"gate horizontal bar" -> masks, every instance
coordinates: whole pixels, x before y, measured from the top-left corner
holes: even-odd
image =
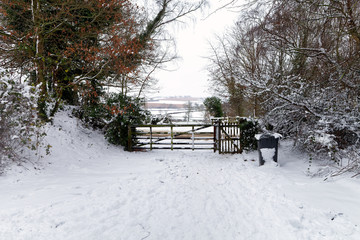
[[[152,147],[152,150],[172,150],[170,149],[177,150],[212,150],[215,148],[200,148],[184,147],[160,147],[162,148],[158,147]],[[150,148],[144,147],[134,147],[131,149],[136,150],[145,150],[143,149],[148,150],[146,149],[150,150]]]
[[[199,145],[213,145],[213,143],[212,142],[206,143],[200,143],[184,142],[172,142],[174,143],[167,142],[169,143],[163,142],[156,142],[151,143],[153,145],[172,145],[170,144],[177,145],[196,145],[194,146]],[[150,145],[150,144],[150,142],[142,142],[137,144],[134,146],[145,145]]]
[[[147,127],[157,128],[166,127],[194,127],[192,126],[197,127],[203,127],[205,128],[213,126],[212,124],[165,124],[163,125],[132,125],[132,127],[142,127],[140,128]]]
[[[156,140],[171,140],[171,137],[136,137],[136,139],[143,140],[149,139]],[[194,137],[194,138],[195,141],[200,140],[213,140],[213,137]],[[191,140],[193,139],[190,135],[189,137],[174,137],[173,140]]]

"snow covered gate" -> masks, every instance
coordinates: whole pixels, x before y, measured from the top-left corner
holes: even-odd
[[[220,153],[241,153],[242,149],[240,145],[240,127],[238,123],[232,122],[215,121],[211,124],[179,124],[157,125],[139,125],[129,126],[128,131],[128,149],[131,151],[138,151],[159,149],[164,150],[174,150],[178,149],[187,150],[213,150],[214,152],[218,151]]]

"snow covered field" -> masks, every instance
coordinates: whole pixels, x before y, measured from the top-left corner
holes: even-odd
[[[184,97],[163,97],[153,98],[147,101],[146,105],[147,109],[154,115],[166,115],[171,116],[173,121],[188,121],[186,120],[189,116],[190,121],[197,122],[203,122],[205,118],[205,111],[197,109],[199,106],[203,106],[204,99],[200,98],[186,96]],[[192,109],[189,114],[189,103]]]
[[[307,157],[292,150],[290,142],[282,142],[279,152],[280,168],[268,163],[259,168],[257,152],[241,155],[221,155],[212,152],[170,151],[160,151],[128,153],[117,147],[109,146],[100,134],[81,127],[75,118],[68,118],[65,112],[59,112],[53,126],[47,130],[47,140],[52,146],[52,155],[42,159],[40,169],[15,167],[9,170],[6,175],[0,177],[0,239],[9,240],[15,239],[40,240],[64,239],[87,240],[103,239],[124,240],[211,240],[258,239],[271,240],[282,239],[286,240],[299,239],[360,239],[360,186],[359,179],[352,179],[345,175],[337,178],[324,181],[324,177],[310,177],[305,174],[308,168]],[[317,166],[313,166],[312,171],[325,170]]]

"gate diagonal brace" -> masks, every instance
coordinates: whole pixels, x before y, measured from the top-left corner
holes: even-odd
[[[233,137],[230,137],[226,131],[221,127],[221,130],[225,135],[228,140],[230,140],[233,145],[237,150],[239,153],[242,153],[242,149],[237,146],[239,145],[235,144],[235,143],[232,138]]]

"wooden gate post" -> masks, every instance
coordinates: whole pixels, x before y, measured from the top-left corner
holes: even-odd
[[[220,121],[218,121],[217,126],[217,132],[216,130],[217,138],[217,148],[220,154],[222,153],[222,146],[221,131],[221,125]]]
[[[194,133],[195,129],[194,131],[194,126],[192,126],[192,151],[194,151],[194,147],[195,147],[194,143],[195,139],[194,137]]]
[[[213,139],[214,145],[214,152],[218,151],[217,150],[217,127],[215,124],[213,127],[214,131],[213,129],[213,138],[214,140]]]
[[[130,125],[128,125],[128,147],[127,145],[128,151],[132,152],[130,151],[134,150],[132,148],[132,126]]]
[[[153,146],[152,142],[153,144],[152,137],[152,128],[150,125],[150,150],[152,150],[152,144]]]
[[[173,126],[171,126],[171,151],[173,151],[173,141],[174,135],[173,130]]]

